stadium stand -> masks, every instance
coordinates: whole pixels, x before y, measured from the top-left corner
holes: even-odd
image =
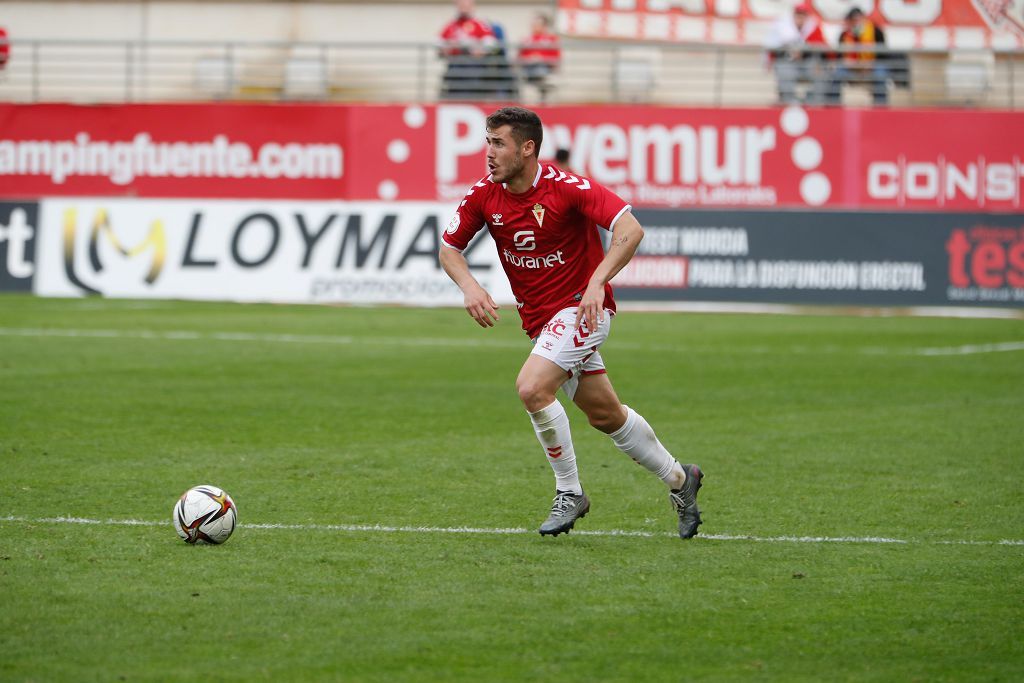
[[[378,3],[338,2],[323,3],[249,2],[242,13],[237,2],[186,3],[167,0],[163,2],[13,3],[6,7],[5,23],[11,30],[11,59],[0,87],[0,100],[15,102],[61,101],[90,102],[203,100],[321,100],[347,102],[430,102],[438,99],[445,63],[438,53],[437,28],[450,18],[450,2]],[[774,81],[761,44],[737,45],[724,42],[628,41],[567,35],[562,16],[562,66],[551,78],[550,103],[614,102],[724,106],[769,105],[778,101]],[[908,49],[906,67],[899,75],[913,87],[890,89],[892,106],[967,105],[1016,109],[1024,104],[1024,50],[977,45],[978,47]],[[530,20],[538,11],[552,11],[552,2],[479,2],[481,17],[507,28],[507,55],[515,55],[528,36]],[[843,104],[870,104],[871,93],[855,84],[844,87]],[[535,88],[517,88],[526,104],[542,100]],[[87,12],[91,38],[82,39],[80,30]],[[506,98],[516,88],[496,89],[494,99]]]

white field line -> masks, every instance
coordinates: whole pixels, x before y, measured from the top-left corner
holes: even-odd
[[[504,535],[536,535],[536,530],[517,528],[402,526],[355,524],[298,524],[250,523],[238,525],[247,529],[275,531],[280,530],[341,532],[346,533],[407,533],[430,534]],[[920,544],[939,545],[1024,546],[1024,540],[1010,539],[987,541],[961,539],[928,541],[868,536],[864,537],[788,536],[763,536],[739,534],[700,534],[697,539],[724,541],[742,541],[764,543],[804,543],[895,544],[899,545]],[[169,526],[171,522],[131,519],[93,519],[77,517],[63,517],[33,518],[9,515],[0,518],[0,522],[32,524],[60,524],[116,526]],[[574,530],[572,535],[657,538],[662,537],[674,537],[675,533],[609,529],[607,530]]]
[[[76,329],[16,328],[0,328],[0,336],[23,337],[47,337],[156,340],[186,341],[212,340],[217,341],[310,344],[348,345],[359,343],[372,345],[389,344],[405,346],[437,346],[500,347],[529,348],[529,341],[515,342],[478,338],[374,337],[361,337],[338,335],[307,335],[231,332],[218,332]]]
[[[935,317],[1009,319],[1024,319],[1024,309],[1016,308],[937,306],[861,306],[741,303],[737,302],[641,302],[625,301],[618,303],[619,310],[626,311],[675,313],[675,312],[809,316],[880,317]],[[141,310],[173,307],[176,302],[162,299],[108,299],[89,298],[85,299],[66,299],[61,306],[55,301],[50,310]],[[322,306],[363,307],[359,304],[336,304],[322,304]],[[460,308],[456,306],[443,306],[442,308]]]
[[[898,317],[934,317],[1006,319],[1024,319],[1024,310],[1017,308],[918,306],[903,307],[885,306],[878,307],[864,306],[773,304],[718,302],[626,302],[617,304],[621,311],[656,312],[673,312],[810,316],[879,317],[883,318]]]
[[[77,329],[37,328],[0,328],[0,336],[17,337],[43,337],[185,341],[211,340],[216,341],[303,344],[351,345],[356,344],[379,345],[456,347],[529,349],[528,340],[512,341],[483,338],[361,337],[338,335],[313,335],[225,332]],[[882,347],[871,347],[852,350],[858,354],[876,355],[953,356],[1003,352],[1024,351],[1024,341],[928,348],[893,349]],[[738,347],[733,352],[745,355],[783,353],[849,353],[851,349],[834,346],[799,346],[786,349],[759,347]],[[626,350],[678,352],[694,352],[702,350],[683,346],[635,344],[627,342],[618,342],[613,346]],[[717,349],[715,353],[722,353],[723,349]]]
[[[916,350],[915,355],[930,356],[970,355],[974,354],[1008,352],[1024,350],[1024,342],[1006,342],[1002,343],[971,345],[967,345],[955,347],[922,348]]]

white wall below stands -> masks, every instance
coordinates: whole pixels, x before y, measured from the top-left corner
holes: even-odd
[[[428,102],[436,99],[445,63],[429,46],[455,13],[451,0],[358,1],[352,0],[210,0],[206,2],[170,0],[0,1],[0,21],[14,42],[11,61],[0,75],[0,102],[93,102],[246,99],[275,101],[293,99],[374,102]],[[624,45],[614,53],[604,45],[568,40],[561,71],[552,78],[552,103],[624,102],[713,106],[765,106],[776,102],[775,81],[758,49],[723,53],[645,45]],[[984,66],[987,81],[976,75],[981,66],[958,64],[960,79],[951,84],[945,54],[913,58],[913,91],[897,89],[892,92],[893,105],[1020,107],[1024,83],[1024,56],[979,55],[994,63]],[[478,0],[478,15],[502,25],[511,45],[525,40],[536,12],[554,13],[555,0]],[[17,41],[77,39],[121,41],[207,41],[217,45],[176,45],[140,50],[133,43],[86,47],[49,45],[39,49]],[[844,90],[844,104],[869,106],[871,96],[866,88],[854,86]],[[536,87],[521,87],[518,100],[533,105],[542,99]],[[228,57],[224,42],[276,43],[234,50]],[[330,54],[322,55],[317,42],[333,43]],[[292,78],[288,66],[307,68]]]
[[[454,15],[453,2],[226,2],[222,1],[190,2],[151,0],[133,0],[114,2],[76,2],[41,0],[0,3],[0,25],[4,26],[12,39],[206,40],[225,41],[377,41],[422,42],[436,39],[442,27]],[[478,16],[503,25],[509,42],[518,42],[528,37],[531,17],[538,11],[553,13],[554,2],[520,0],[511,2],[478,2]]]

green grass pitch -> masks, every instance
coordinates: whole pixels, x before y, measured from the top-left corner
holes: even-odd
[[[6,294],[0,307],[0,681],[65,681],[1016,681],[1024,679],[1024,326],[1021,320],[622,313],[603,352],[621,399],[645,415],[672,453],[705,469],[701,537],[682,543],[662,484],[619,452],[570,407],[578,460],[594,508],[571,535],[543,539],[535,532],[553,496],[553,478],[513,388],[529,346],[508,306],[497,329],[482,331],[460,310],[43,299]],[[179,542],[169,522],[172,505],[184,489],[202,482],[224,487],[240,507],[240,527],[223,547],[192,547]]]

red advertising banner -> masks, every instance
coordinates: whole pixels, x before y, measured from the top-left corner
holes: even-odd
[[[547,162],[558,148],[571,149],[570,170],[607,185],[637,207],[798,208],[1019,212],[1024,178],[1024,113],[1000,111],[776,108],[716,109],[621,106],[540,108],[546,129],[541,159]],[[103,106],[45,105],[0,105],[0,197],[20,199],[60,196],[456,201],[484,174],[486,108],[470,104],[412,105],[252,105],[192,104]]]
[[[94,196],[323,198],[342,196],[345,171],[344,146],[348,108],[310,105],[273,106],[236,104],[156,105],[95,105],[48,104],[44,105],[0,105],[0,196],[40,197],[65,195]]]
[[[684,0],[677,2],[662,0],[558,0],[559,31],[570,36],[596,38],[762,45],[769,27],[781,14],[790,12],[796,3],[777,0]],[[912,47],[939,48],[1021,47],[1024,43],[1024,0],[820,0],[811,0],[810,4],[829,29],[835,29],[852,7],[857,7],[882,25],[886,31],[888,46],[904,49]]]

